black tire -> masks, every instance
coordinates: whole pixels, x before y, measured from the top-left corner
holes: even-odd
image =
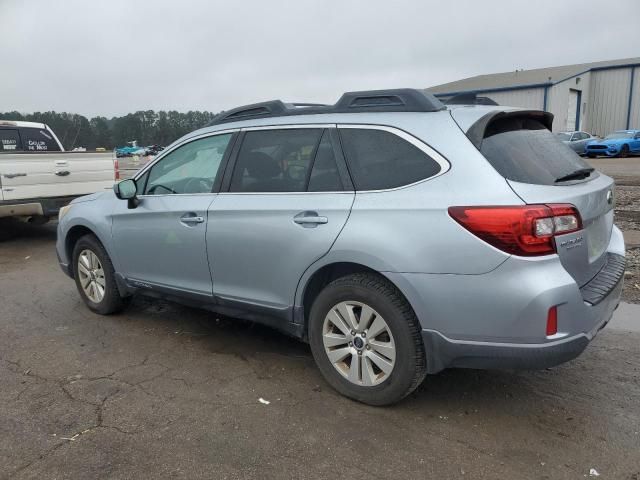
[[[426,360],[420,325],[416,316],[406,299],[394,285],[386,279],[378,275],[370,273],[358,273],[337,279],[325,287],[315,300],[311,309],[309,321],[309,340],[314,359],[327,382],[340,393],[350,398],[370,405],[379,406],[391,404],[397,402],[409,394],[422,383],[426,375]],[[388,378],[381,383],[371,386],[356,385],[339,373],[329,359],[325,350],[322,336],[325,317],[334,306],[343,301],[361,302],[371,307],[382,316],[387,324],[395,342],[396,354],[394,367]]]
[[[627,158],[629,154],[629,147],[626,143],[621,149],[619,155],[620,158]]]
[[[119,312],[127,305],[128,299],[121,296],[116,284],[114,268],[110,259],[106,251],[100,241],[91,233],[80,238],[75,245],[72,253],[74,277],[76,285],[81,297],[90,310],[101,315],[107,315]],[[101,301],[96,303],[89,298],[83,289],[80,282],[80,276],[78,272],[78,265],[80,254],[85,250],[89,250],[97,256],[101,264],[104,272],[105,282],[104,296]]]
[[[590,158],[595,158],[598,156],[594,154],[589,154],[591,153],[587,154],[587,157]]]

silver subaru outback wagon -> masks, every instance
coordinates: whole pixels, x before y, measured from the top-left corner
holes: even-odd
[[[182,137],[133,177],[107,191],[77,199],[61,211],[56,249],[62,270],[75,280],[80,295],[91,311],[107,315],[123,309],[132,295],[141,294],[197,305],[223,315],[264,323],[309,342],[315,360],[326,381],[345,396],[376,406],[398,401],[415,389],[426,376],[450,367],[489,368],[545,368],[576,358],[610,319],[619,302],[625,261],[623,236],[614,223],[614,189],[612,179],[594,170],[550,132],[553,117],[549,113],[468,102],[444,105],[435,97],[413,89],[345,93],[335,105],[297,105],[274,101],[242,107],[218,115],[210,126]]]

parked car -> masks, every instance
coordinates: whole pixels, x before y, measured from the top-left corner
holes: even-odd
[[[77,197],[111,188],[118,177],[111,154],[81,151],[65,152],[55,133],[45,124],[33,122],[1,120],[0,125],[0,217],[18,217],[33,222],[44,223],[57,214],[59,209]]]
[[[154,156],[158,154],[165,149],[164,148],[164,147],[157,145],[152,145],[145,147],[145,149],[144,156]]]
[[[611,133],[602,140],[593,141],[588,143],[585,150],[587,155],[591,158],[601,155],[605,155],[611,157],[618,156],[624,158],[631,154],[636,154],[640,153],[640,130],[622,130]]]
[[[134,146],[115,147],[116,158],[130,157],[136,155],[141,155],[141,156],[145,154],[145,148],[134,145]]]
[[[121,310],[134,293],[166,298],[273,326],[309,343],[317,365],[329,384],[347,397],[378,406],[398,401],[418,386],[425,376],[449,367],[494,368],[546,368],[577,357],[609,320],[620,299],[625,261],[624,237],[613,223],[613,180],[593,169],[550,133],[552,114],[495,106],[445,106],[433,96],[416,89],[345,93],[334,106],[295,107],[276,100],[221,113],[210,126],[180,138],[134,176],[108,191],[76,200],[61,212],[56,246],[62,270],[75,280],[80,296],[91,311],[106,315]]]
[[[588,143],[594,140],[599,140],[599,138],[590,134],[586,132],[578,131],[572,132],[560,132],[556,134],[559,139],[573,150],[580,155],[585,154],[585,148]]]

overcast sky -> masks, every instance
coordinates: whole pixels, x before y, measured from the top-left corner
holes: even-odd
[[[109,116],[147,109],[205,110],[216,111],[263,100],[335,102],[343,91],[401,87],[426,87],[479,74],[640,56],[640,5],[637,0],[420,1],[330,0],[255,1],[175,0],[0,0],[0,111],[17,110],[24,112],[51,110]]]

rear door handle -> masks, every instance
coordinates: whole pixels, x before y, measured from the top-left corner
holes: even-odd
[[[317,212],[311,211],[306,211],[298,214],[293,219],[295,223],[307,228],[314,227],[321,224],[328,224],[328,218],[324,216],[319,216]]]
[[[57,170],[53,173],[58,176],[66,176],[70,175],[70,171],[64,170]]]
[[[183,224],[188,225],[193,225],[197,224],[205,222],[204,221],[204,217],[200,216],[193,216],[189,214],[185,214],[187,215],[182,216],[180,220]]]

